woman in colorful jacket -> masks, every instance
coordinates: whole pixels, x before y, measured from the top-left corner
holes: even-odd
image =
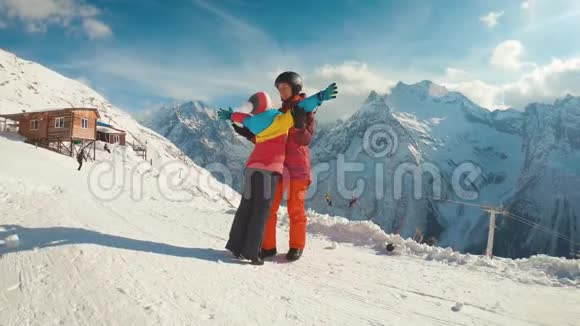
[[[268,109],[270,102],[267,94],[262,92],[254,94],[249,101],[252,105],[252,113],[248,114],[220,109],[218,114],[221,120],[229,120],[242,125],[255,135],[255,146],[246,164],[245,181],[241,202],[235,215],[226,248],[236,256],[251,260],[252,264],[262,265],[263,261],[260,256],[260,252],[266,221],[269,215],[274,195],[283,172],[286,152],[286,142],[289,130],[299,118],[295,119],[295,115],[300,115],[299,111],[306,113],[312,112],[325,101],[336,98],[336,84],[332,84],[324,90],[297,103],[295,108],[291,107],[283,107],[279,109]]]

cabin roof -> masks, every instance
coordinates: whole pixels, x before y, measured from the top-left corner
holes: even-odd
[[[111,127],[97,126],[97,132],[109,134],[125,134],[125,131],[121,130]]]
[[[19,120],[20,118],[24,118],[28,115],[31,114],[46,113],[60,111],[69,111],[84,110],[88,110],[95,111],[97,115],[97,119],[100,118],[100,115],[97,108],[57,108],[55,109],[40,110],[36,110],[21,112],[10,113],[4,114],[0,114],[0,117],[6,118],[12,120]]]

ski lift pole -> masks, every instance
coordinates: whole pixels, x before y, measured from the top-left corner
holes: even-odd
[[[485,207],[484,210],[485,211],[490,213],[489,224],[488,237],[486,250],[485,255],[489,257],[493,257],[493,249],[495,233],[496,220],[496,216],[499,214],[505,214],[504,210],[500,208],[489,207]]]
[[[490,257],[491,258],[493,254],[493,248],[496,219],[496,214],[495,210],[490,210],[489,213],[490,213],[489,226],[488,236],[486,252],[486,256]]]

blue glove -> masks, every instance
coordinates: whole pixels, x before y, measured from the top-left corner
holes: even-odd
[[[336,83],[332,83],[324,90],[318,93],[319,98],[323,103],[323,101],[327,101],[333,99],[335,99],[338,93],[338,88]]]
[[[232,107],[227,110],[223,109],[219,108],[221,109],[218,112],[218,118],[221,120],[230,120],[233,113]]]
[[[324,90],[319,92],[303,100],[296,105],[303,109],[307,112],[311,112],[318,107],[325,101],[327,101],[336,98],[337,94],[338,94],[336,82],[331,84]]]

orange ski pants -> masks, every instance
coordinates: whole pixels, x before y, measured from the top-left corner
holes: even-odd
[[[267,221],[262,244],[263,250],[268,250],[276,248],[276,238],[277,212],[281,203],[285,190],[288,191],[287,205],[290,227],[289,248],[304,249],[306,240],[307,220],[305,210],[305,201],[306,195],[310,182],[309,180],[291,180],[283,182],[281,179],[278,184],[271,208],[269,217]]]

